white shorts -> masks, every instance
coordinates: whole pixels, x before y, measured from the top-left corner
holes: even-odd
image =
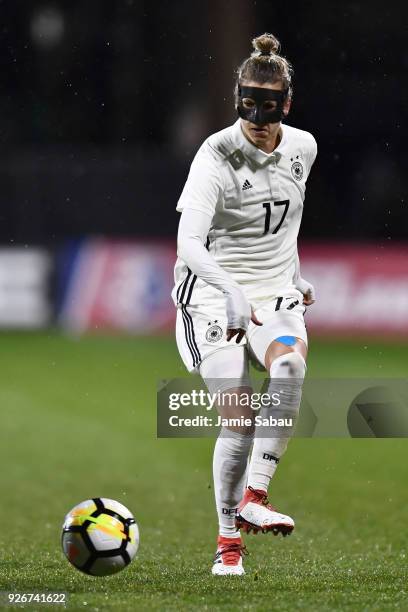
[[[214,298],[201,306],[187,305],[179,305],[177,310],[176,333],[177,344],[181,358],[189,372],[199,372],[199,365],[208,356],[217,351],[236,345],[234,337],[229,343],[226,339],[227,320],[224,295]],[[293,336],[302,340],[307,344],[307,334],[303,316],[306,308],[302,303],[304,297],[296,290],[291,290],[288,294],[273,298],[255,309],[256,316],[264,325],[258,326],[250,322],[246,336],[240,341],[240,346],[246,346],[251,357],[255,357],[258,363],[263,367],[266,350],[272,341],[282,336]]]

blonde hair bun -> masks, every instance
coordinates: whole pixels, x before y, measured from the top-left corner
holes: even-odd
[[[259,55],[257,54],[266,55],[278,54],[280,47],[280,42],[273,34],[265,33],[257,37],[252,40],[252,44],[255,51],[254,51],[253,55]]]

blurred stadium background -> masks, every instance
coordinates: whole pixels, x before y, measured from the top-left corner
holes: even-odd
[[[0,1],[1,25],[0,157],[0,356],[2,365],[0,451],[2,490],[8,503],[0,507],[0,520],[8,529],[1,532],[0,588],[63,588],[77,595],[75,610],[86,600],[101,609],[161,609],[180,609],[179,598],[192,611],[206,602],[214,609],[272,609],[243,602],[244,588],[204,585],[214,545],[215,522],[210,481],[212,440],[155,440],[155,396],[157,379],[186,375],[173,341],[174,308],[170,299],[178,217],[174,208],[195,152],[205,136],[236,120],[232,102],[233,70],[250,51],[250,38],[266,30],[276,34],[295,69],[295,96],[288,123],[314,133],[320,150],[309,182],[300,241],[302,274],[316,285],[318,300],[306,315],[310,338],[309,376],[406,376],[408,327],[408,237],[406,180],[407,152],[403,134],[408,99],[406,30],[407,7],[379,2],[312,3],[233,0],[185,3],[177,2],[44,0],[36,3]],[[395,528],[406,520],[406,446],[403,441],[295,440],[274,483],[274,498],[298,519],[299,534],[287,544],[258,541],[250,565],[255,573],[254,591],[263,603],[272,591],[278,610],[403,609],[407,537]],[[131,507],[141,525],[140,561],[118,577],[98,584],[70,569],[58,551],[59,528],[66,510],[93,494],[117,498]],[[168,524],[168,515],[178,516],[182,509],[184,525]],[[280,576],[276,576],[276,551],[283,551]]]
[[[406,196],[406,146],[401,137],[408,93],[402,84],[408,61],[401,16],[379,3],[344,2],[322,12],[316,3],[295,3],[290,7],[272,6],[270,2],[208,2],[186,10],[183,3],[132,1],[78,3],[54,0],[31,4],[21,1],[1,4],[3,19],[1,46],[3,88],[0,97],[0,131],[2,142],[0,173],[0,327],[5,328],[42,328],[55,325],[78,331],[111,329],[138,334],[172,329],[174,310],[169,298],[178,218],[174,208],[195,151],[207,135],[236,120],[232,102],[233,70],[250,50],[250,37],[267,29],[276,33],[295,68],[295,95],[289,123],[314,132],[320,151],[309,184],[300,239],[303,275],[316,284],[319,300],[308,315],[310,332],[356,332],[400,336],[408,333],[408,304]]]

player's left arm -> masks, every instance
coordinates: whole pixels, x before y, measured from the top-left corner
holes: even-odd
[[[295,286],[303,295],[303,304],[308,306],[314,303],[316,299],[316,293],[313,284],[301,277],[300,270],[300,266],[299,257],[297,253],[296,269],[294,277],[294,282]],[[312,135],[311,136],[310,143],[305,154],[307,166],[307,176],[309,176],[310,171],[317,155],[317,145],[316,141]]]
[[[303,304],[308,306],[314,303],[316,299],[315,289],[312,283],[302,278],[300,274],[300,266],[299,257],[297,253],[296,269],[293,282],[296,288],[302,293],[303,297]]]
[[[317,154],[317,143],[314,137],[309,133],[310,138],[307,143],[305,154],[305,159],[307,167],[306,169],[307,173],[307,178],[309,175],[312,167],[315,161]]]

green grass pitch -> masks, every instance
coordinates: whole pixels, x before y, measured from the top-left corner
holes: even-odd
[[[172,337],[147,338],[109,337],[68,338],[56,333],[32,334],[5,333],[0,336],[1,401],[0,458],[1,477],[0,530],[0,589],[10,591],[64,590],[69,593],[68,609],[131,611],[138,610],[248,610],[271,611],[322,610],[373,611],[408,610],[407,577],[408,544],[406,532],[408,499],[408,440],[294,439],[271,486],[271,499],[283,511],[295,516],[296,530],[290,538],[261,535],[247,537],[246,577],[212,578],[209,572],[215,545],[216,525],[211,478],[212,440],[156,440],[155,392],[158,379],[185,375]],[[83,575],[68,564],[60,550],[60,526],[66,512],[75,504],[94,495],[115,498],[132,508],[141,529],[141,542],[138,557],[125,571],[109,578],[94,578]],[[406,376],[408,348],[401,343],[315,340],[310,347],[308,376]]]

